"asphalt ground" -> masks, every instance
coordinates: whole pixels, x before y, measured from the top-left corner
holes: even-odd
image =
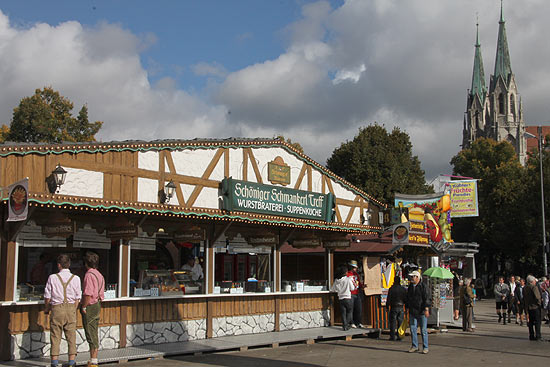
[[[260,348],[241,351],[207,354],[195,356],[180,356],[161,359],[135,361],[116,365],[129,367],[148,366],[173,367],[180,366],[211,367],[264,367],[295,366],[306,367],[321,366],[384,365],[388,366],[405,365],[410,367],[421,366],[475,366],[479,365],[490,366],[499,366],[530,367],[550,365],[550,341],[528,341],[528,327],[516,325],[513,319],[511,324],[504,325],[498,324],[494,300],[483,300],[476,303],[474,310],[476,331],[472,333],[463,332],[459,329],[448,328],[448,332],[434,333],[429,335],[429,354],[407,353],[411,345],[409,336],[400,342],[389,341],[387,333],[379,339],[359,338],[348,341],[341,340],[323,341],[312,345],[302,344],[287,345],[276,348]],[[543,339],[550,339],[550,326],[542,324]]]

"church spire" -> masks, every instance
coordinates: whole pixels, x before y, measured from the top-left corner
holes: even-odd
[[[508,76],[512,73],[508,46],[506,34],[505,23],[503,16],[503,5],[501,0],[501,7],[498,36],[496,57],[495,64],[494,75],[495,81],[500,75],[507,84],[508,82]]]
[[[479,25],[480,24],[476,23],[476,38],[475,51],[473,71],[472,79],[472,83],[471,87],[470,94],[473,97],[477,95],[481,103],[483,103],[485,98],[486,90],[484,71],[483,61],[481,51],[481,46],[479,40]]]

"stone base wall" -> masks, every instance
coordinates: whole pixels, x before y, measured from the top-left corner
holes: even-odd
[[[50,357],[50,331],[42,332],[29,332],[13,335],[11,341],[12,359],[20,359],[46,357]],[[114,349],[119,347],[119,340],[120,336],[119,329],[119,325],[112,326],[100,327],[99,332],[100,350],[107,349]],[[76,337],[77,349],[77,353],[89,352],[89,347],[85,337],[84,329],[77,329]],[[68,346],[66,340],[62,339],[60,346],[60,352],[62,355],[68,353]]]
[[[280,321],[279,325],[280,331],[320,327],[329,326],[330,322],[330,310],[319,310],[321,311],[298,312],[288,313],[284,313],[280,314]]]
[[[127,347],[148,344],[157,344],[179,342],[191,340],[206,339],[206,319],[200,319],[198,320],[191,320],[171,322],[146,323],[126,325],[126,342]]]
[[[265,314],[261,315],[253,315],[213,318],[213,337],[218,337],[234,335],[249,334],[262,333],[274,331],[275,327],[274,322],[275,318],[274,314]]]

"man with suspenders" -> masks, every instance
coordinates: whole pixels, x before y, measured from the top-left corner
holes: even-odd
[[[68,344],[69,366],[76,365],[75,358],[77,353],[76,338],[76,311],[81,298],[81,285],[80,278],[70,272],[69,268],[71,263],[70,258],[67,254],[60,254],[57,258],[58,273],[50,275],[47,281],[44,294],[45,308],[44,312],[47,316],[51,311],[50,321],[51,363],[53,367],[58,366],[59,362],[60,344],[62,336],[62,332],[64,332]]]
[[[99,261],[99,256],[93,252],[89,251],[85,253],[84,261],[87,271],[84,277],[83,288],[83,300],[81,306],[81,312],[86,338],[89,345],[90,353],[90,358],[87,367],[98,367],[98,351],[99,347],[98,332],[98,328],[100,316],[101,302],[104,298],[105,279],[97,269]]]

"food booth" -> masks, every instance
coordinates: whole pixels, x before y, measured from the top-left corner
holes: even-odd
[[[100,350],[150,344],[157,344],[234,335],[327,326],[333,322],[334,294],[327,292],[333,278],[335,249],[349,246],[348,234],[378,233],[381,229],[377,219],[383,204],[339,177],[283,141],[267,139],[177,140],[58,144],[0,144],[0,185],[3,189],[0,258],[0,358],[4,360],[49,356],[49,318],[44,314],[43,293],[46,278],[56,270],[55,258],[61,253],[68,253],[72,258],[71,271],[82,278],[84,271],[82,256],[89,249],[100,255],[99,269],[106,278],[106,298],[102,306],[100,326]],[[282,256],[283,245],[293,249],[316,248],[321,252],[305,257]],[[79,352],[88,351],[79,315],[77,342]],[[367,211],[373,219],[365,223]]]

